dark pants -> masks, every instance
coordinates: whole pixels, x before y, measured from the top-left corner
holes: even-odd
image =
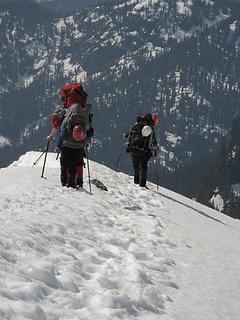
[[[134,170],[134,182],[135,184],[139,184],[142,187],[146,187],[147,175],[148,162],[151,157],[151,152],[147,152],[141,151],[143,152],[133,152],[131,153],[133,166]]]
[[[63,186],[74,187],[75,187],[75,183],[77,168],[79,164],[83,162],[83,158],[84,150],[82,149],[73,149],[65,147],[62,147],[61,150],[60,164],[61,166],[61,177],[60,175],[61,182]]]

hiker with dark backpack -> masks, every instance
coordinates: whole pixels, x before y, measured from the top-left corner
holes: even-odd
[[[153,116],[149,113],[144,116],[137,116],[137,122],[132,126],[130,130],[125,133],[123,137],[128,140],[127,148],[126,151],[131,155],[134,172],[134,183],[140,185],[138,186],[147,188],[146,184],[147,180],[147,174],[148,162],[153,155],[153,153],[157,151],[159,147],[158,145],[154,128],[158,123],[158,119],[156,115]]]
[[[92,108],[91,104],[87,102],[87,94],[80,84],[75,84],[71,85],[67,85],[62,88],[60,93],[63,102],[63,106],[57,108],[52,116],[52,130],[47,139],[50,140],[57,134],[57,146],[59,149],[61,154],[60,158],[61,172],[61,182],[62,186],[72,187],[73,188],[82,187],[83,183],[83,167],[84,163],[83,158],[85,155],[85,147],[93,135],[92,118],[93,120]]]

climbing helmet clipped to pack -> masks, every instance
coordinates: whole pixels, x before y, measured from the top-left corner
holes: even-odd
[[[72,136],[75,141],[79,141],[79,142],[83,141],[86,137],[86,131],[82,125],[79,124],[74,126],[72,132]]]
[[[148,137],[152,132],[152,128],[150,126],[146,125],[142,128],[142,136],[144,137]]]

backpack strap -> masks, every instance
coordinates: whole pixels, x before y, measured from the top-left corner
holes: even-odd
[[[67,110],[63,107],[61,106],[56,108],[52,115],[51,124],[52,122],[52,127],[57,129],[60,128],[61,124],[65,117],[66,111]]]
[[[152,131],[149,138],[148,145],[148,149],[150,149],[151,151],[153,139],[153,131]]]

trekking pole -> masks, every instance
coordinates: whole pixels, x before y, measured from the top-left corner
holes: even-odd
[[[85,150],[87,162],[88,175],[89,185],[89,189],[91,196],[92,194],[91,187],[90,172],[89,159],[88,154],[88,150],[86,146]]]
[[[123,144],[120,152],[118,156],[115,168],[115,169],[118,173],[118,168],[121,157],[125,146],[127,145],[125,144]]]
[[[117,159],[115,170],[118,172],[118,167],[122,154],[122,148]]]
[[[37,164],[37,163],[44,154],[46,152],[46,148],[35,162],[33,162],[33,166]]]
[[[159,188],[159,178],[158,165],[157,156],[157,152],[155,152],[155,156],[156,166],[156,172],[157,186],[157,191]]]
[[[46,148],[45,153],[44,161],[42,171],[41,178],[44,178],[44,174],[45,168],[47,157],[49,147],[50,141],[48,140]]]
[[[60,154],[60,150],[58,150],[57,153],[56,160],[58,160]]]

